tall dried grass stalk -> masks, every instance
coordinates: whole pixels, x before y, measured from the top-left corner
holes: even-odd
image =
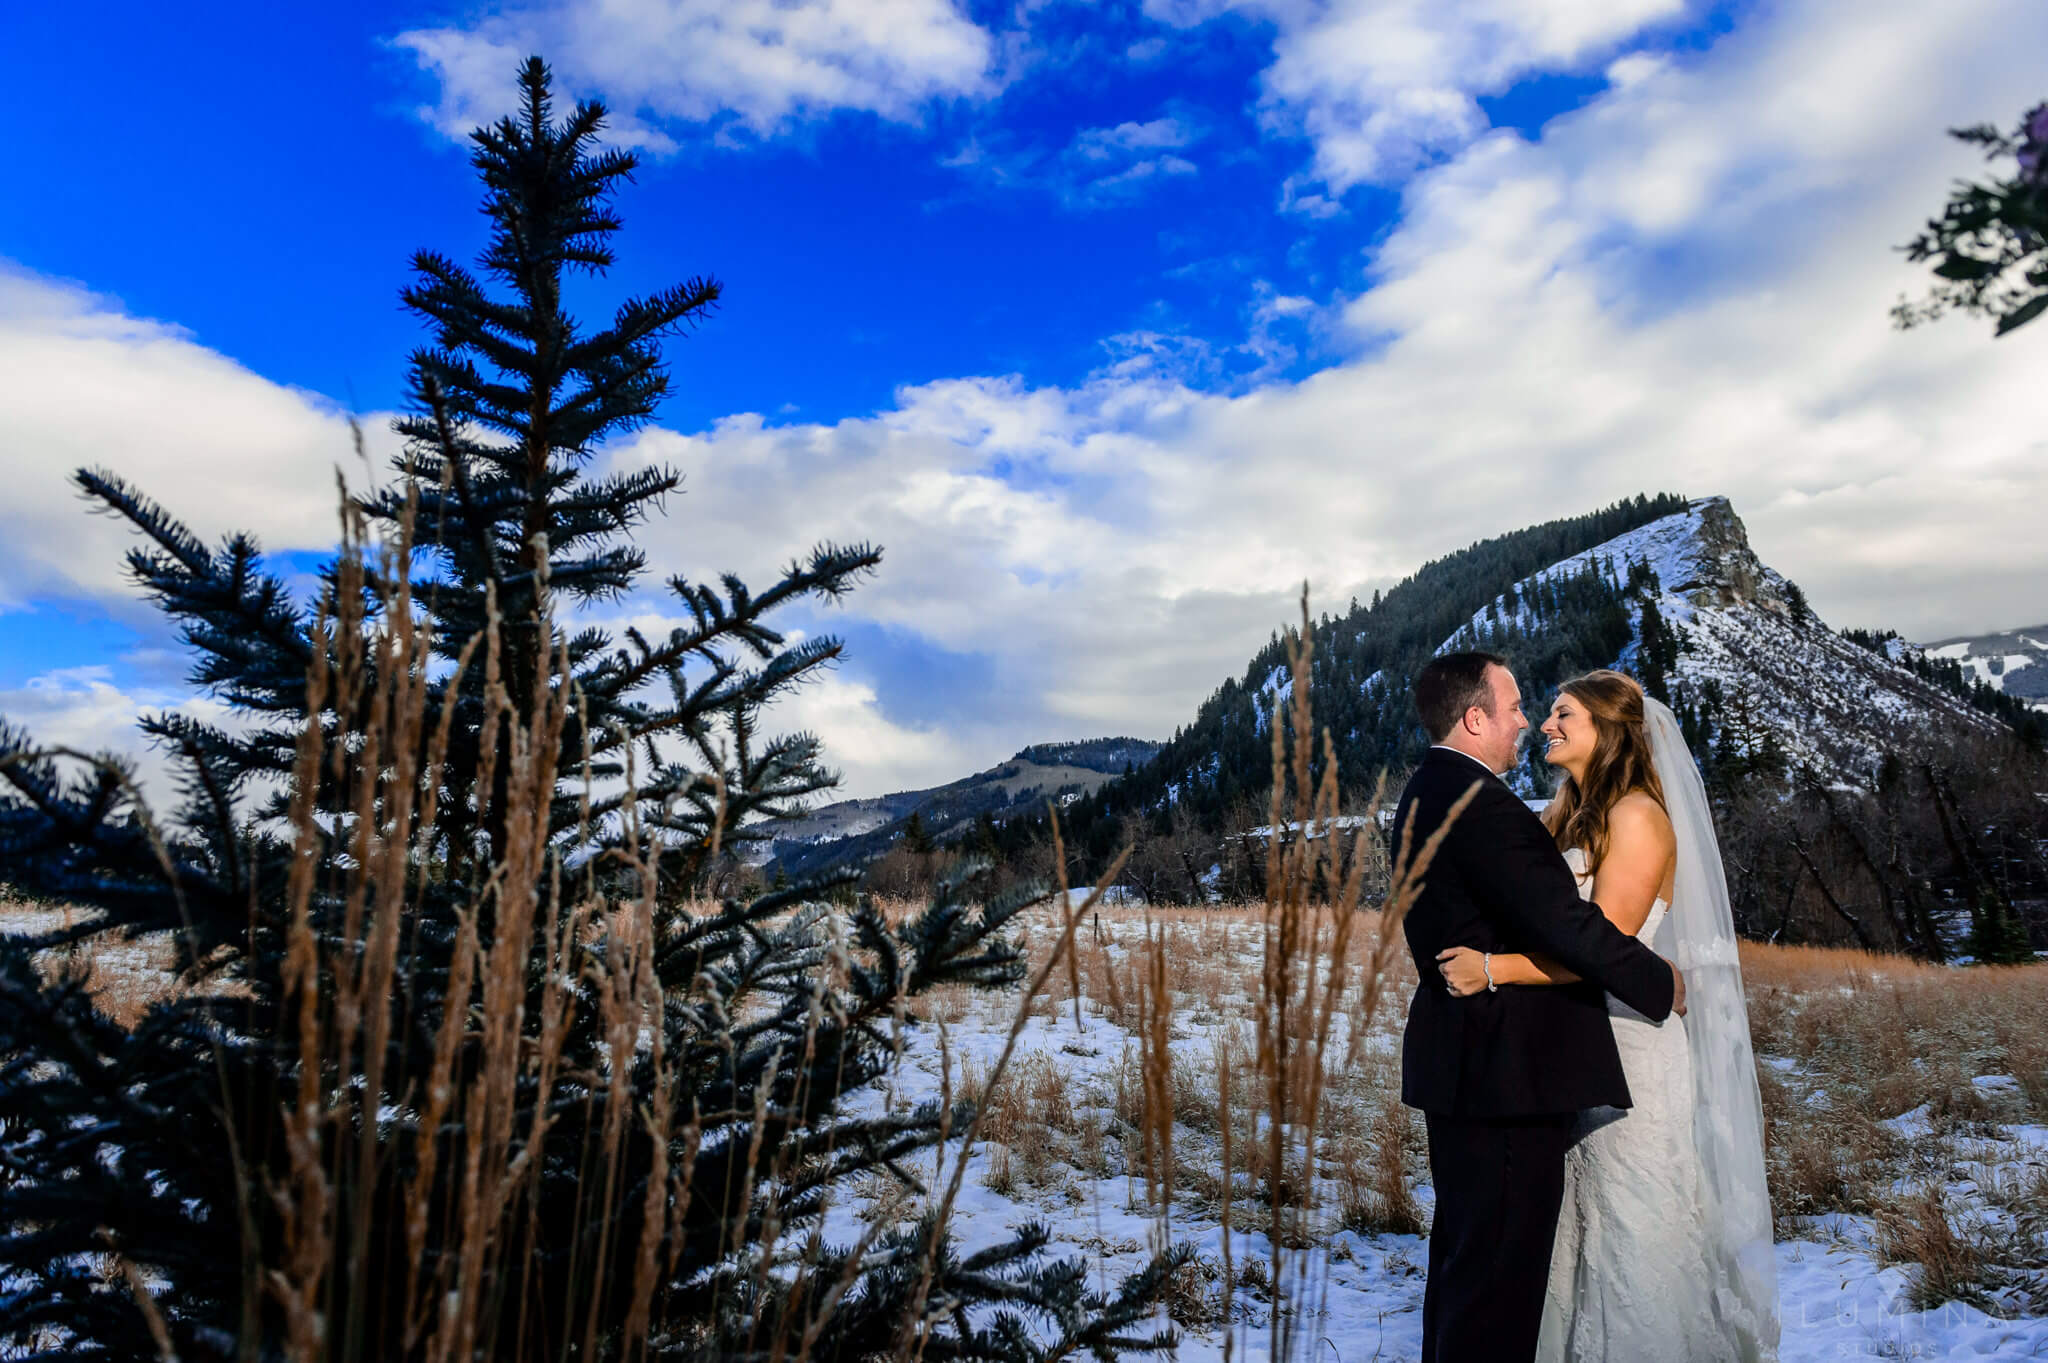
[[[1448,828],[1472,797],[1468,793],[1421,848],[1395,848],[1384,901],[1372,906],[1363,898],[1366,873],[1386,865],[1376,841],[1386,782],[1380,778],[1363,818],[1340,819],[1343,796],[1333,738],[1324,731],[1319,774],[1316,769],[1312,696],[1313,631],[1304,587],[1300,626],[1286,641],[1292,686],[1288,704],[1272,720],[1272,770],[1265,894],[1257,915],[1262,958],[1255,1000],[1251,1087],[1262,1109],[1263,1131],[1255,1171],[1263,1177],[1272,1295],[1269,1354],[1275,1361],[1307,1356],[1314,1344],[1303,1318],[1320,1314],[1327,1298],[1328,1257],[1310,1252],[1323,1197],[1319,1175],[1325,1102],[1335,1058],[1329,1053],[1339,1012],[1346,1020],[1345,1066],[1356,1064],[1383,997],[1388,969],[1402,945],[1400,928]],[[1228,1061],[1218,1067],[1218,1098],[1222,1116],[1226,1319],[1237,1281],[1233,1271],[1229,1206],[1238,1171],[1232,1130],[1238,1095]],[[1366,913],[1374,910],[1373,938],[1361,961],[1354,956],[1353,938]],[[1233,1356],[1234,1337],[1225,1333],[1225,1359]]]
[[[365,1282],[390,1147],[382,1131],[391,1111],[417,1109],[422,1137],[398,1193],[408,1262],[402,1332],[404,1353],[437,1363],[496,1355],[503,1303],[535,1286],[537,1155],[565,1084],[609,1096],[599,1141],[582,1155],[612,1205],[617,1157],[628,1137],[630,1068],[646,1034],[656,1093],[671,1096],[677,1078],[658,1025],[664,995],[654,975],[653,864],[644,862],[633,803],[624,805],[628,862],[638,864],[642,900],[613,903],[567,881],[549,845],[558,755],[576,696],[542,576],[535,630],[541,667],[510,669],[493,597],[488,627],[461,650],[456,672],[485,668],[483,744],[471,823],[502,827],[487,881],[461,915],[424,1088],[392,1092],[384,1074],[393,1029],[416,1011],[401,929],[413,916],[439,826],[441,782],[455,706],[444,707],[434,734],[424,733],[434,637],[411,601],[410,513],[394,543],[369,546],[361,514],[347,509],[336,583],[315,626],[307,723],[297,744],[290,818],[294,834],[285,981],[299,1048],[300,1096],[283,1118],[290,1174],[266,1192],[280,1213],[284,1253],[262,1282],[284,1317],[286,1355],[295,1360],[358,1360],[370,1346],[360,1311],[334,1312],[338,1282]],[[658,1158],[635,1245],[594,1234],[587,1277],[628,1281],[627,1357],[644,1348],[646,1320],[662,1267],[657,1252],[692,1171],[667,1167],[669,1102],[638,1110]],[[579,1008],[594,1005],[609,1059],[603,1074],[565,1072],[565,1042]],[[560,1320],[558,1352],[595,1356],[602,1293],[592,1292],[583,1320]],[[337,836],[346,843],[342,885],[321,884],[324,848]],[[346,905],[339,934],[323,934],[313,905],[329,895]],[[346,794],[346,815],[329,816],[316,805],[323,779]],[[529,970],[542,971],[538,1016],[528,1016]],[[535,679],[522,707],[507,678],[518,670]],[[594,931],[606,942],[601,957],[575,948]],[[433,1222],[444,1227],[438,1254],[426,1252]],[[446,1153],[438,1134],[452,1127],[462,1136]]]
[[[1164,929],[1147,918],[1138,972],[1137,1013],[1141,1085],[1140,1133],[1147,1202],[1158,1211],[1155,1235],[1160,1246],[1170,1240],[1174,1182],[1173,1154],[1175,1110],[1174,1057],[1170,1046],[1174,996],[1168,984],[1166,938]]]

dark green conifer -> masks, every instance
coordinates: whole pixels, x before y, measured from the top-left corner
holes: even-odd
[[[1981,889],[1971,911],[1972,926],[1967,949],[1979,961],[1986,964],[2028,964],[2036,959],[2028,932],[2011,905],[1993,888],[1987,885]]]
[[[1655,595],[1647,595],[1641,600],[1638,625],[1637,669],[1639,678],[1648,694],[1668,704],[1671,699],[1669,691],[1669,676],[1677,661],[1677,637],[1664,622]]]
[[[974,833],[973,849],[976,855],[993,862],[1000,859],[1001,851],[999,831],[993,816],[989,811],[983,810],[976,818]],[[1126,770],[1130,769],[1127,761]]]
[[[893,929],[864,903],[841,915],[815,902],[847,878],[709,906],[684,901],[715,848],[758,837],[832,781],[813,738],[762,736],[762,710],[841,652],[829,637],[791,645],[771,619],[792,601],[839,597],[880,561],[871,546],[819,547],[759,594],[729,574],[715,587],[671,579],[687,622],[662,637],[562,625],[579,606],[621,597],[646,567],[631,533],[678,483],[666,469],[593,477],[598,448],[649,419],[669,385],[658,342],[703,317],[719,294],[707,278],[621,305],[606,326],[585,331],[564,307],[567,281],[610,265],[611,195],[634,161],[599,144],[604,110],[586,102],[557,121],[539,59],[521,70],[522,109],[472,139],[491,232],[478,275],[425,253],[404,299],[433,329],[413,365],[401,480],[355,507],[317,606],[297,603],[245,534],[211,548],[112,473],[81,471],[81,487],[144,534],[129,570],[194,651],[193,680],[234,708],[233,726],[155,715],[144,727],[170,750],[185,801],[171,817],[147,818],[118,762],[78,772],[0,723],[0,890],[100,911],[0,952],[0,1354],[203,1360],[280,1359],[288,1331],[308,1329],[326,1358],[412,1360],[443,1309],[476,1313],[482,1331],[459,1357],[714,1360],[765,1358],[808,1336],[816,1363],[873,1359],[917,1338],[933,1358],[1014,1363],[1170,1343],[1144,1328],[1174,1255],[1100,1297],[1075,1265],[1044,1262],[1042,1227],[963,1258],[935,1218],[906,1222],[855,1257],[814,1237],[833,1193],[857,1177],[914,1186],[909,1160],[969,1117],[936,1105],[856,1119],[841,1104],[888,1069],[887,1025],[917,1021],[916,998],[938,984],[996,988],[1019,979],[1024,959],[1006,932],[1030,890],[971,907],[963,878],[941,884],[927,910]],[[105,931],[117,938],[168,930],[189,992],[156,1004],[131,1031],[102,1018],[78,983],[45,981],[31,953]],[[473,1136],[519,1177],[491,1272],[464,1295],[463,1175]],[[518,935],[515,908],[580,902],[615,906],[554,939]],[[336,1009],[340,983],[388,947],[398,965],[350,1022]],[[491,1054],[515,1058],[552,1046],[560,1067],[479,1086]],[[642,1030],[607,1031],[605,989],[641,989]],[[295,1217],[311,1206],[331,1246],[304,1268]],[[485,1105],[427,1117],[441,1075]],[[366,551],[366,522],[399,548]],[[313,1316],[287,1307],[303,1284]]]
[[[904,827],[901,841],[904,849],[909,852],[921,855],[931,853],[934,849],[934,844],[919,811],[912,811]]]

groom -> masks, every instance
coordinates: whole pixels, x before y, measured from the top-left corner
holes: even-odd
[[[1425,666],[1415,684],[1415,704],[1433,745],[1403,792],[1394,827],[1394,846],[1418,849],[1443,825],[1453,803],[1476,786],[1476,794],[1445,835],[1404,924],[1421,982],[1410,1008],[1403,1046],[1402,1099],[1425,1114],[1436,1199],[1423,1312],[1423,1363],[1512,1363],[1534,1357],[1563,1184],[1564,1160],[1579,1109],[1631,1105],[1604,1001],[1603,988],[1655,1022],[1683,1007],[1683,980],[1674,966],[1611,924],[1594,904],[1585,902],[1550,833],[1498,775],[1514,766],[1527,721],[1515,679],[1501,658],[1469,651],[1438,656]],[[1461,999],[1451,996],[1436,969],[1437,954],[1451,946],[1542,953],[1579,974],[1581,984],[1540,988],[1506,987]]]

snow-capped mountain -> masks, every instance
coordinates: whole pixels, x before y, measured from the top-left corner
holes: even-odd
[[[1928,656],[1958,662],[1967,678],[2021,700],[2036,709],[2048,712],[2048,624],[1989,635],[1951,638],[1920,646]]]
[[[773,843],[758,844],[760,860],[773,860],[792,873],[811,871],[845,860],[856,860],[886,850],[914,813],[932,837],[941,837],[986,813],[1000,822],[1018,811],[1038,811],[1048,799],[1071,800],[1152,759],[1161,745],[1137,738],[1121,737],[1028,746],[1000,765],[939,787],[835,802],[778,825]]]
[[[1487,647],[1509,658],[1536,713],[1546,709],[1560,679],[1595,668],[1621,666],[1671,703],[1705,772],[1729,789],[1759,773],[1772,781],[1808,772],[1829,784],[1868,787],[1892,757],[1908,758],[1952,737],[1997,735],[2012,719],[1989,691],[1973,694],[1957,670],[1888,635],[1835,633],[1815,615],[1796,586],[1760,561],[1726,498],[1688,499],[1664,492],[1508,532],[1442,556],[1369,601],[1315,622],[1311,674],[1315,723],[1334,751],[1345,788],[1361,800],[1383,775],[1397,783],[1427,746],[1412,707],[1413,679],[1432,655],[1453,647]],[[1285,639],[1277,632],[1238,676],[1227,677],[1155,756],[1073,802],[1060,816],[1067,841],[1092,874],[1124,844],[1132,818],[1170,819],[1211,835],[1262,823],[1271,784],[1271,725],[1285,714],[1292,686]],[[1523,794],[1540,796],[1554,780],[1533,750]],[[1018,810],[1003,837],[1042,830],[1043,810]],[[843,843],[885,849],[893,831],[884,827]]]
[[[1795,585],[1757,559],[1738,516],[1725,498],[1710,497],[1544,568],[1485,605],[1442,648],[1497,647],[1512,655],[1526,650],[1515,646],[1560,626],[1560,602],[1578,584],[1619,590],[1629,635],[1612,662],[1665,692],[1695,733],[1696,748],[1732,731],[1743,744],[1768,736],[1789,761],[1837,782],[1865,782],[1886,753],[1920,743],[1941,729],[1987,730],[1998,722],[1883,653],[1841,637],[1814,614]]]

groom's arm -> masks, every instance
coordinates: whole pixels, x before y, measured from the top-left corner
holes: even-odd
[[[1464,861],[1473,889],[1497,910],[1523,943],[1599,986],[1655,1022],[1671,1013],[1678,981],[1669,962],[1614,926],[1594,903],[1580,899],[1577,886],[1548,833],[1536,819],[1513,817],[1520,811],[1503,811],[1507,817],[1486,821],[1497,842]]]

